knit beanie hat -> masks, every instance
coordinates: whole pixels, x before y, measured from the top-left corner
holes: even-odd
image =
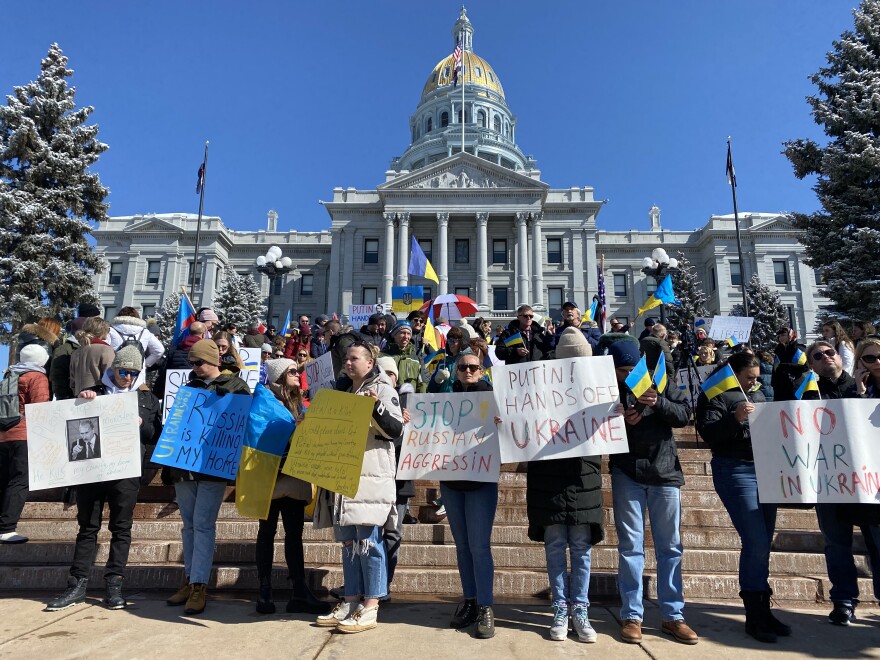
[[[97,317],[101,315],[100,310],[97,305],[90,303],[81,303],[78,307],[78,317]]]
[[[140,351],[135,345],[127,345],[119,348],[116,353],[113,361],[111,364],[111,369],[127,369],[139,371],[143,370],[143,359]]]
[[[562,333],[557,344],[556,353],[556,358],[564,358],[592,356],[592,348],[581,330],[574,327],[568,327]]]
[[[388,372],[393,372],[399,380],[399,372],[398,367],[395,361],[392,357],[388,356],[382,356],[377,359],[377,364],[379,368],[383,373]]]
[[[608,348],[608,355],[613,357],[615,367],[632,366],[637,365],[641,357],[640,350],[637,343],[629,341],[617,341]]]
[[[49,354],[45,348],[39,344],[34,343],[21,348],[19,362],[26,365],[43,368],[49,359]]]
[[[193,345],[188,354],[189,360],[202,360],[214,366],[219,366],[220,362],[219,350],[215,342],[209,339],[203,339],[198,341]]]
[[[405,329],[409,330],[412,334],[412,326],[410,322],[406,320],[400,320],[394,327],[391,331],[391,335],[394,336],[400,332]]]
[[[264,343],[261,347],[261,353],[270,353],[270,355],[273,351],[272,345],[268,343]]]
[[[296,366],[296,362],[294,360],[286,358],[278,358],[265,361],[267,376],[267,382],[270,384],[275,384],[281,376],[283,374],[291,368]]]

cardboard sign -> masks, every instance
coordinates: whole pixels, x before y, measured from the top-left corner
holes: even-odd
[[[494,422],[497,410],[492,392],[444,394],[410,394],[406,405],[413,420],[405,426],[397,479],[467,480],[485,482],[498,482],[501,459],[496,426]]]
[[[29,489],[33,491],[49,488],[78,485],[141,476],[141,456],[137,392],[124,393],[100,396],[90,400],[80,398],[26,405]]]
[[[735,337],[739,343],[747,343],[750,337],[752,327],[754,319],[750,317],[724,316],[715,316],[708,331],[710,338],[723,341],[731,337]]]
[[[755,412],[748,415],[760,498],[762,502],[789,503],[847,503],[880,504],[880,404],[876,400],[840,399],[817,401],[791,401],[757,404]]]
[[[312,400],[302,422],[296,427],[282,472],[309,482],[328,490],[352,498],[356,496],[358,490],[365,449],[375,402],[374,398],[322,388]]]
[[[362,326],[367,325],[370,316],[378,312],[377,305],[351,305],[349,308],[349,323],[355,330],[359,330]]]
[[[310,395],[312,398],[320,389],[334,389],[336,379],[333,372],[332,357],[329,352],[306,364],[305,369],[306,378]]]
[[[614,411],[620,399],[612,357],[605,356],[573,358],[499,366],[492,368],[494,393],[498,414],[503,420],[499,428],[501,462],[531,461],[628,452],[628,447],[623,417]]]
[[[212,391],[183,386],[178,392],[151,459],[155,463],[198,473],[234,480],[237,473],[242,444],[246,431],[249,411],[252,399],[250,395],[234,394],[218,395]]]

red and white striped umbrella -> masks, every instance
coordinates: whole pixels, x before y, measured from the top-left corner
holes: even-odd
[[[474,314],[478,311],[477,303],[468,297],[454,294],[441,294],[423,305],[419,310],[427,314],[430,307],[433,307],[433,317],[436,324],[438,317],[443,317],[447,320],[454,320],[461,319]]]

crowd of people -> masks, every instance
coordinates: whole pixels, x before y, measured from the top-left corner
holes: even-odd
[[[159,470],[147,460],[162,430],[161,405],[167,369],[192,369],[187,385],[220,393],[250,395],[239,348],[261,349],[260,379],[298,423],[307,415],[311,393],[305,374],[307,363],[330,353],[337,389],[373,399],[373,410],[356,497],[333,493],[279,474],[267,520],[260,520],[255,546],[259,614],[275,612],[272,584],[274,541],[280,516],[285,531],[284,555],[292,588],[286,611],[317,614],[316,625],[352,634],[377,627],[379,605],[389,598],[413,483],[395,479],[410,393],[467,393],[493,390],[488,369],[494,359],[509,364],[598,356],[612,357],[630,451],[610,457],[613,518],[617,539],[621,642],[642,642],[646,524],[651,526],[662,632],[685,644],[697,644],[699,636],[685,621],[681,529],[683,475],[673,431],[693,421],[712,453],[712,482],[742,542],[738,579],[746,614],[746,632],[761,642],[773,642],[792,631],[772,613],[769,562],[777,511],[759,499],[748,417],[759,401],[792,399],[811,370],[818,376],[818,396],[829,398],[880,398],[880,339],[871,323],[854,323],[850,334],[835,320],[822,325],[821,339],[805,346],[790,328],[779,328],[774,354],[755,354],[747,345],[718,345],[700,328],[676,333],[650,317],[638,338],[613,317],[607,333],[585,318],[575,302],[565,302],[559,322],[541,320],[529,305],[520,306],[510,324],[494,327],[487,318],[451,323],[436,319],[446,347],[438,358],[425,335],[426,317],[416,310],[403,319],[376,313],[359,329],[327,316],[298,316],[295,328],[274,329],[256,322],[242,332],[205,307],[185,338],[166,352],[157,328],[128,306],[107,323],[94,305],[82,305],[63,335],[59,320],[45,318],[21,328],[10,374],[17,378],[21,419],[0,434],[0,543],[27,542],[16,530],[28,493],[25,404],[137,392],[144,476],[77,486],[73,495],[79,528],[66,590],[48,604],[50,612],[84,601],[105,503],[109,506],[110,552],[104,575],[107,607],[118,610],[127,604],[122,589],[138,490]],[[581,642],[597,641],[589,619],[591,548],[606,537],[599,456],[528,462],[526,502],[529,538],[544,545],[553,614],[550,639],[565,640],[572,629]],[[495,635],[491,538],[498,501],[498,483],[442,480],[439,491],[454,541],[463,597],[449,621],[453,628],[473,627],[475,638]],[[182,521],[184,572],[181,586],[166,602],[193,616],[206,610],[218,518],[229,484],[223,479],[185,470],[165,468],[161,479],[174,487]],[[880,506],[821,504],[816,509],[831,585],[831,623],[845,626],[854,619],[859,596],[852,546],[854,527],[861,529],[873,574],[874,598],[880,597]],[[307,581],[302,540],[308,502],[314,502],[313,526],[331,528],[342,549],[343,584],[340,602],[332,609],[312,593]],[[717,397],[700,396],[695,411],[678,387],[650,388],[637,398],[625,381],[643,357],[652,371],[662,359],[671,378],[691,365],[733,369],[737,383]]]

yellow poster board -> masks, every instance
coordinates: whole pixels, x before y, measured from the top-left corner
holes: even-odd
[[[358,490],[362,465],[375,398],[326,389],[318,391],[302,421],[296,428],[282,472],[319,486],[327,490],[353,498]]]

